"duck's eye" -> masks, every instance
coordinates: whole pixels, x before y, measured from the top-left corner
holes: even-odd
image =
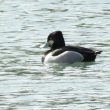
[[[48,43],[51,39],[52,41],[52,37],[49,37],[48,39]]]

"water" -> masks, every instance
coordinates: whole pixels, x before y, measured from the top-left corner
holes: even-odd
[[[110,0],[47,0],[0,0],[0,110],[110,110],[110,57],[110,35]],[[97,57],[96,61],[91,63],[65,64],[47,64],[45,65],[41,63],[41,57],[46,48],[40,48],[40,45],[44,44],[49,33],[56,30],[60,30],[63,31],[66,42],[68,44],[78,45],[86,47],[93,48],[97,50],[101,50],[104,52]]]

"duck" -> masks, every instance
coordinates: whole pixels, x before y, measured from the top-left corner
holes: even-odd
[[[87,48],[79,46],[73,46],[67,45],[66,47],[65,42],[62,31],[55,31],[51,33],[50,33],[47,38],[47,44],[50,49],[43,53],[45,54],[42,57],[42,62],[45,63],[68,63],[83,62],[88,62],[95,61],[97,55],[101,53],[103,51],[95,51],[89,48]]]

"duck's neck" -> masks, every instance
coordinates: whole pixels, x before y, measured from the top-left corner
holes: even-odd
[[[63,48],[65,46],[59,46],[61,47],[51,48],[51,51],[53,51],[57,49]]]
[[[56,43],[58,44],[54,44],[51,49],[54,50],[61,48],[63,48],[65,45],[65,43],[60,44],[62,43]]]

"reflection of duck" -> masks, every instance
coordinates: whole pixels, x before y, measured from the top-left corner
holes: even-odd
[[[83,62],[95,61],[96,56],[102,52],[100,51],[98,51],[96,52],[90,49],[82,47],[76,46],[65,46],[65,43],[62,32],[60,31],[56,31],[51,33],[50,33],[47,39],[47,41],[48,45],[51,49],[45,52],[43,58],[42,56],[42,61],[45,63],[49,63],[53,62],[58,63],[69,63],[80,62],[85,61]]]

